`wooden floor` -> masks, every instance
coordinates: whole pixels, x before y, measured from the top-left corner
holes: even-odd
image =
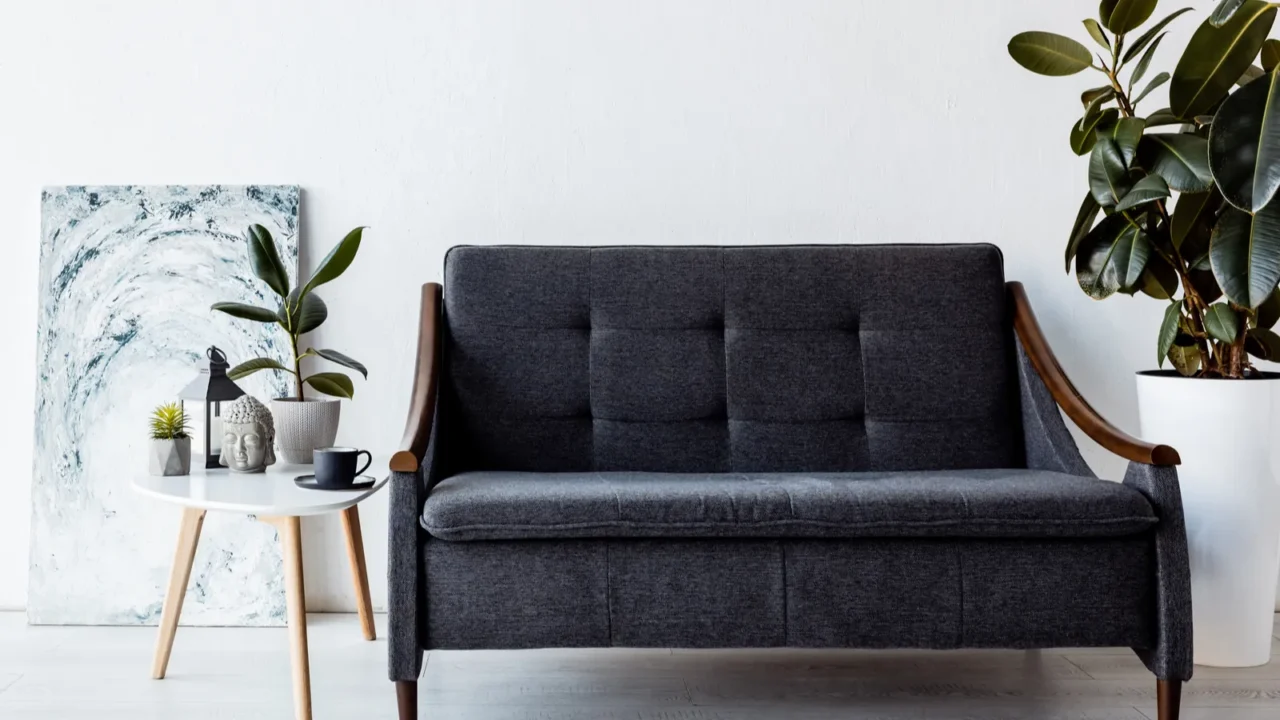
[[[596,650],[431,652],[421,684],[423,717],[433,720],[803,720],[832,719],[1008,720],[1024,718],[1063,720],[1144,720],[1155,717],[1154,679],[1128,651],[1069,650],[1034,653],[995,651],[941,653],[783,650],[749,651]],[[91,718],[98,720],[209,720],[291,718],[289,655],[285,630],[180,628],[166,680],[149,679],[154,628],[30,628],[20,613],[0,613],[0,720]],[[393,690],[385,675],[386,641],[364,642],[355,615],[312,615],[310,649],[316,720],[395,718]],[[1184,720],[1280,720],[1280,659],[1267,667],[1233,671],[1199,668],[1184,694]],[[380,638],[386,620],[378,616]]]

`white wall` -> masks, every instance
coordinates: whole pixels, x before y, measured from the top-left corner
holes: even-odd
[[[304,265],[308,267],[353,225],[372,225],[354,268],[325,292],[332,313],[320,339],[365,360],[372,373],[345,409],[340,441],[389,452],[400,437],[410,384],[419,284],[439,279],[443,252],[455,243],[723,243],[992,241],[1004,249],[1008,277],[1024,281],[1066,369],[1099,410],[1128,430],[1137,431],[1132,372],[1152,365],[1160,304],[1140,299],[1088,300],[1062,271],[1063,242],[1084,189],[1085,163],[1068,152],[1066,138],[1088,78],[1042,79],[1017,68],[1004,51],[1011,34],[1032,28],[1068,31],[1087,41],[1078,20],[1096,11],[1096,2],[795,0],[566,0],[533,2],[474,0],[223,0],[218,2],[46,0],[6,4],[0,28],[0,252],[0,304],[7,320],[0,358],[5,410],[0,417],[0,607],[21,607],[25,597],[33,410],[39,189],[49,183],[296,183],[303,186]],[[315,609],[350,609],[352,597],[337,521],[310,521],[306,529],[309,606]],[[363,512],[374,603],[385,603],[385,492]],[[1159,65],[1171,68],[1194,23],[1184,18],[1167,40]],[[1101,472],[1117,475],[1123,466],[1091,446],[1085,451]]]

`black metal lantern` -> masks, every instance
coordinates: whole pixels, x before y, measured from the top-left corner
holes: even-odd
[[[185,413],[185,401],[200,401],[203,405],[203,444],[201,449],[205,457],[205,469],[218,468],[222,442],[221,413],[221,403],[234,400],[246,394],[226,374],[230,366],[224,353],[216,347],[210,347],[206,353],[209,360],[209,368],[200,370],[199,375],[181,391],[180,399]]]

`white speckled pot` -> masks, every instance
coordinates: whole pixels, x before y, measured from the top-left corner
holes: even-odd
[[[312,464],[314,449],[332,447],[335,441],[339,423],[340,403],[337,399],[309,399],[302,401],[287,399],[275,399],[270,403],[276,430],[276,445],[280,455],[288,464]]]

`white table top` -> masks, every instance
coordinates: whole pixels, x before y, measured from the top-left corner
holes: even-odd
[[[204,459],[194,455],[191,475],[163,477],[140,474],[133,479],[132,486],[139,493],[184,506],[214,510],[232,511],[258,515],[299,516],[322,514],[346,509],[362,501],[382,488],[388,480],[388,459],[375,456],[364,477],[379,478],[370,488],[347,491],[331,491],[299,488],[293,481],[296,477],[313,473],[313,466],[276,464],[268,467],[265,473],[255,474],[232,473],[229,469],[206,469],[194,465]]]

